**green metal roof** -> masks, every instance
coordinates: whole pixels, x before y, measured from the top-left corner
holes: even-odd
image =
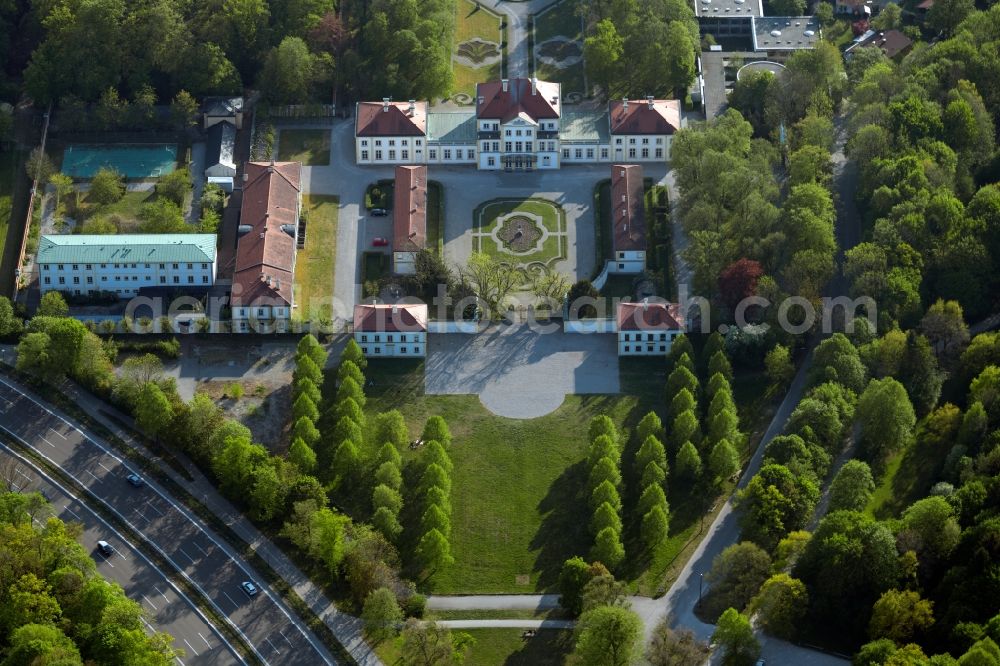
[[[154,263],[173,262],[210,263],[215,261],[217,236],[213,234],[156,234],[80,235],[69,234],[65,235],[46,235],[41,237],[36,261],[41,264],[62,263]]]
[[[560,124],[560,140],[566,142],[610,143],[609,115],[607,111],[568,111],[564,110],[562,116]]]
[[[427,140],[441,143],[460,144],[474,144],[477,138],[477,131],[475,110],[447,112],[428,112],[427,117]]]

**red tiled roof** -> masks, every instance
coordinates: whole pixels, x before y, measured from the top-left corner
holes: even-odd
[[[614,251],[644,251],[646,247],[646,228],[644,216],[644,188],[642,167],[638,165],[614,164],[612,168],[611,183],[611,213],[613,229]]]
[[[355,331],[362,332],[423,332],[427,331],[428,309],[427,304],[356,304],[354,310],[353,322]]]
[[[560,117],[560,83],[534,80],[534,91],[531,79],[523,78],[508,79],[506,93],[502,81],[494,81],[477,84],[477,118],[498,119],[505,123],[523,112],[535,120],[544,119],[555,119]],[[483,103],[478,103],[481,97]]]
[[[394,221],[393,250],[401,252],[414,252],[424,248],[426,243],[427,208],[427,166],[396,166],[395,174],[393,221]]]
[[[356,136],[426,136],[426,101],[414,102],[414,112],[410,114],[410,102],[358,102],[356,110],[356,123],[355,130]]]
[[[292,305],[292,287],[296,247],[295,238],[281,229],[282,225],[291,225],[292,230],[297,229],[301,163],[297,162],[283,162],[271,164],[250,162],[246,165],[240,221],[240,225],[250,225],[253,229],[238,239],[231,303],[234,307],[269,305],[279,307]]]
[[[647,100],[626,101],[622,100],[612,100],[609,104],[610,128],[612,134],[624,134],[628,135],[655,134],[671,135],[680,128],[680,102],[676,100]]]
[[[663,302],[650,302],[646,301],[638,303],[618,303],[617,320],[619,331],[652,330],[661,330],[678,331],[684,329],[684,318],[679,304]]]

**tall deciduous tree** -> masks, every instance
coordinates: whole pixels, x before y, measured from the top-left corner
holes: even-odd
[[[573,655],[583,664],[600,664],[604,666],[627,666],[637,660],[642,627],[641,619],[632,611],[621,607],[601,606],[585,612],[578,622],[576,633],[576,644]]]
[[[613,22],[609,19],[603,19],[596,24],[592,34],[584,39],[584,55],[588,76],[601,87],[605,97],[611,97],[614,93],[611,85],[621,79],[622,69],[621,59],[624,53],[624,40],[618,32]]]
[[[742,615],[735,608],[729,608],[720,616],[712,637],[712,642],[719,645],[724,650],[724,663],[739,666],[752,664],[760,652],[760,646],[754,635],[748,618]]]
[[[861,426],[861,451],[865,458],[873,464],[881,464],[888,455],[904,446],[911,436],[916,419],[913,407],[904,387],[893,378],[871,380],[859,398],[856,412]]]

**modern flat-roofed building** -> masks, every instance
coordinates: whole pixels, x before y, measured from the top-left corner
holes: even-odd
[[[426,247],[427,223],[427,166],[396,166],[395,173],[393,219],[393,271],[398,274],[411,274],[415,272],[415,264],[417,253]]]
[[[354,309],[353,326],[355,341],[367,357],[426,357],[428,310],[427,304],[357,304]]]
[[[234,332],[244,332],[255,329],[270,332],[283,332],[287,330],[294,304],[293,286],[298,228],[301,208],[300,162],[261,163],[246,164],[235,269],[230,300]]]
[[[645,270],[647,245],[645,216],[643,172],[641,166],[628,164],[614,164],[611,168],[611,200],[610,204],[614,257],[608,268],[610,273],[639,273]]]
[[[684,333],[684,318],[679,305],[662,301],[652,302],[647,299],[637,303],[619,303],[617,311],[618,356],[661,356],[669,352],[674,338]]]
[[[59,291],[72,296],[95,295],[102,292],[115,294],[120,298],[135,297],[142,288],[206,288],[214,285],[216,273],[216,236],[212,234],[148,234],[84,235],[42,235],[36,258],[41,293]]]

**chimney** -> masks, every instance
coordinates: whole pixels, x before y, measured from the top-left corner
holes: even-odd
[[[483,104],[485,100],[484,96],[478,96],[477,99],[477,103],[478,105],[482,105]]]
[[[628,104],[629,100],[626,96],[624,99],[623,97],[623,104],[622,109],[623,113],[627,112],[628,110]]]
[[[249,174],[245,172],[244,171],[242,178],[242,179],[244,183],[248,182],[249,178]]]
[[[415,114],[415,100],[410,98],[409,103],[409,107],[408,112],[410,117],[413,117]]]
[[[643,299],[643,310],[646,311],[648,310],[648,297]]]
[[[650,95],[645,99],[647,99],[648,109],[652,110],[654,107],[654,97]]]
[[[260,239],[264,239],[265,237],[265,232],[260,232],[259,237]]]
[[[392,312],[393,316],[397,316],[399,311],[398,309],[398,305],[397,304],[393,304],[392,308]]]
[[[536,95],[537,82],[537,78],[532,76],[531,81],[531,95],[534,96]]]
[[[388,112],[389,108],[389,103],[391,98],[386,97],[388,98],[382,98],[383,106],[383,112]]]
[[[502,92],[506,93],[508,92],[509,84],[509,80],[505,78],[501,80],[502,86]]]

